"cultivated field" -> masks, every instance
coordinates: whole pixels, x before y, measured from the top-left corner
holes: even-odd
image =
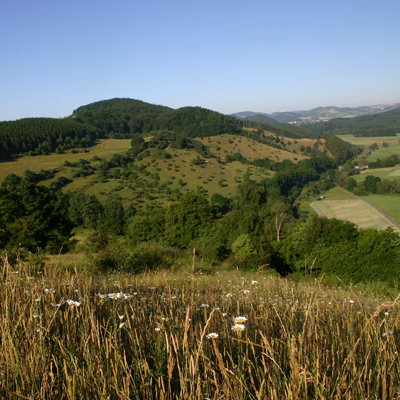
[[[339,287],[330,289],[324,286],[324,278],[310,283],[299,283],[262,273],[247,274],[239,271],[215,273],[209,276],[189,269],[173,273],[166,271],[136,276],[124,274],[92,276],[78,270],[71,273],[51,265],[37,273],[27,265],[9,266],[6,261],[1,275],[0,308],[0,346],[2,356],[0,362],[0,397],[6,399],[271,399],[398,399],[400,395],[399,333],[400,329],[399,301],[396,295],[382,296],[377,286]]]
[[[400,232],[400,229],[379,212],[373,207],[362,200],[356,199],[352,200],[346,200],[334,201],[324,200],[311,203],[310,205],[319,215],[328,217],[329,218],[336,218],[350,221],[356,224],[361,228],[368,228],[370,227],[378,229],[384,229],[391,227],[396,231]],[[369,198],[368,200],[372,202]]]
[[[387,194],[388,195],[378,194],[371,194],[367,196],[359,196],[374,204],[381,209],[392,218],[396,220],[396,221],[400,223],[400,196]]]

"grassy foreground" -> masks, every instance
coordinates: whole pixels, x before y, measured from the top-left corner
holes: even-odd
[[[6,399],[309,399],[394,399],[400,396],[399,332],[400,326],[398,299],[375,295],[369,287],[348,287],[326,288],[321,281],[302,283],[260,273],[224,272],[206,275],[199,271],[159,272],[134,276],[123,274],[93,276],[81,271],[69,272],[50,266],[36,274],[23,264],[13,268],[4,260],[0,296],[0,343],[2,356],[0,360],[0,397]]]

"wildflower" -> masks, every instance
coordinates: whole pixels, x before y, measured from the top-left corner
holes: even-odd
[[[121,321],[124,317],[124,315],[118,315],[119,319],[121,319]]]
[[[250,283],[253,285],[258,283],[258,281],[254,280]]]
[[[33,317],[35,318],[39,318],[41,316],[39,315],[34,314]]]
[[[161,331],[161,328],[157,327],[156,326],[155,331]]]
[[[62,305],[57,303],[56,303],[52,303],[50,304],[54,307],[59,307]]]
[[[389,316],[389,312],[385,312],[385,314],[384,312],[385,316]]]
[[[200,308],[201,307],[209,307],[209,304],[201,304]]]
[[[120,330],[125,324],[125,322],[121,322],[123,323],[120,323],[119,328]]]
[[[216,333],[211,333],[207,335],[206,338],[209,339],[217,339],[219,335]]]
[[[236,324],[241,323],[243,323],[248,320],[247,319],[245,316],[237,316],[239,317],[235,317],[235,322]]]
[[[78,307],[82,304],[80,302],[71,300],[66,300],[68,304],[72,307]]]
[[[245,329],[245,325],[236,323],[231,329],[235,331],[244,331]]]
[[[352,305],[354,302],[354,300],[349,300],[349,301]]]
[[[246,294],[250,294],[250,290],[243,290],[243,293]]]

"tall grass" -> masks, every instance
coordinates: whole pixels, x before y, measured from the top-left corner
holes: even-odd
[[[236,271],[206,275],[199,272],[159,272],[134,276],[123,274],[92,276],[82,271],[65,271],[49,266],[41,273],[33,274],[26,265],[11,266],[5,259],[1,276],[0,307],[0,397],[6,399],[325,399],[392,399],[400,397],[399,326],[399,302],[355,287],[328,289],[319,281],[311,283],[298,283],[282,278]],[[238,316],[246,317],[244,331],[232,330]],[[218,335],[215,339],[208,339],[210,332]]]

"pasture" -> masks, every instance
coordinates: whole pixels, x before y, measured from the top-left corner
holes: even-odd
[[[398,165],[394,167],[383,168],[371,169],[367,169],[363,170],[360,174],[350,176],[356,180],[356,182],[361,182],[365,180],[366,176],[370,175],[378,177],[382,180],[384,179],[391,180],[400,179],[400,166]]]
[[[277,149],[255,141],[246,137],[224,134],[226,135],[213,136],[205,138],[196,138],[204,144],[210,147],[211,151],[217,156],[221,156],[222,158],[227,154],[239,153],[250,160],[267,157],[274,161],[281,161],[288,159],[296,163],[301,160],[308,158],[309,157],[286,150]],[[296,147],[300,148],[300,144],[294,144],[294,140],[289,138],[283,138],[286,144],[288,149],[292,150]],[[315,143],[315,140],[307,139],[313,143]],[[219,150],[215,149],[218,145],[221,149]],[[288,141],[293,144],[288,145]]]
[[[350,221],[356,224],[361,228],[367,228],[384,229],[391,227],[396,231],[400,232],[400,228],[396,226],[382,214],[369,204],[359,199],[355,199],[353,200],[346,200],[334,201],[324,200],[311,203],[310,206],[321,216],[325,216],[329,218],[336,218]]]
[[[24,171],[28,169],[37,173],[42,169],[47,170],[61,168],[66,160],[72,163],[77,162],[81,159],[89,160],[95,156],[102,158],[108,158],[117,153],[120,154],[124,154],[130,147],[131,139],[101,139],[97,145],[86,149],[88,151],[83,153],[83,149],[78,149],[78,153],[73,153],[69,150],[66,154],[60,154],[52,153],[48,155],[24,156],[18,158],[14,161],[0,163],[0,182],[8,175],[12,173],[21,176],[23,175]]]
[[[397,134],[397,136],[372,137],[356,137],[353,135],[348,134],[350,135],[336,135],[336,136],[344,141],[346,141],[356,145],[368,146],[372,144],[377,143],[380,148],[382,147],[383,142],[389,143],[390,146],[393,146],[399,144],[400,136],[400,134]]]
[[[391,292],[384,293],[376,286],[362,285],[347,287],[338,280],[336,286],[326,287],[324,278],[301,283],[268,274],[237,271],[216,272],[208,276],[193,265],[176,272],[162,271],[134,276],[128,274],[92,275],[77,269],[68,271],[55,264],[47,264],[43,270],[28,264],[10,265],[4,260],[0,296],[0,345],[2,356],[0,363],[0,397],[6,399],[234,399],[394,399],[400,396],[400,370],[398,334],[400,330],[399,298]]]

